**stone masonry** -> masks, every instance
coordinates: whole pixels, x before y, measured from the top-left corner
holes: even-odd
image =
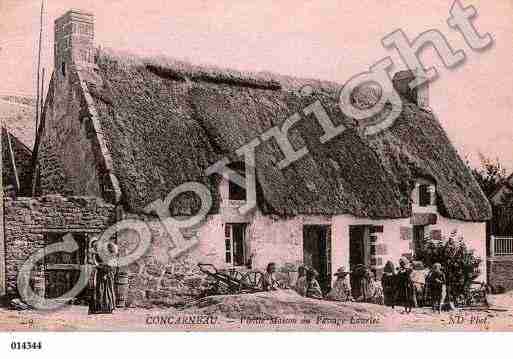
[[[50,233],[65,233],[69,231],[92,232],[101,232],[115,220],[115,209],[113,205],[105,203],[102,199],[86,197],[73,197],[67,198],[57,195],[51,195],[38,198],[24,198],[20,197],[15,200],[7,199],[4,204],[5,218],[5,243],[6,291],[8,296],[17,296],[16,282],[19,269],[31,255],[45,246],[45,234]]]
[[[497,291],[509,290],[513,289],[513,256],[504,256],[502,257],[496,256],[488,259],[487,263],[488,269],[488,283]]]

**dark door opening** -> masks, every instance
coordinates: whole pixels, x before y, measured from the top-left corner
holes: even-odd
[[[72,236],[73,240],[77,243],[78,247],[76,251],[70,253],[62,252],[48,253],[45,257],[44,261],[45,275],[45,298],[62,298],[63,301],[77,299],[80,301],[87,299],[87,287],[75,298],[63,298],[63,296],[73,288],[78,281],[82,267],[87,262],[88,238],[84,233],[69,233],[65,234],[59,233],[48,233],[46,236],[46,244],[53,244],[63,241],[68,236]]]
[[[332,271],[331,264],[331,228],[327,225],[305,225],[303,228],[303,244],[304,264],[313,268],[319,273],[318,281],[324,293],[328,292],[331,288],[331,275]]]
[[[360,225],[349,226],[350,254],[349,252],[350,262],[350,271],[353,272],[356,266],[361,265],[369,266],[370,262],[370,226]],[[352,291],[354,297],[359,297],[360,289],[360,283],[357,277],[351,274],[350,279]]]
[[[362,264],[367,266],[369,263],[370,256],[369,233],[369,227],[364,225],[355,225],[349,227],[350,245],[350,270],[352,271],[356,265]]]

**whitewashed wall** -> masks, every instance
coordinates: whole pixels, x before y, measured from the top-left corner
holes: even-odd
[[[225,223],[248,223],[247,233],[248,251],[247,255],[253,254],[253,268],[264,269],[268,262],[287,263],[299,263],[303,261],[303,226],[308,224],[331,225],[332,260],[332,273],[341,266],[349,267],[349,229],[351,225],[364,225],[383,226],[383,232],[377,234],[378,238],[377,243],[382,251],[378,252],[379,262],[375,265],[381,269],[388,259],[397,265],[400,257],[406,254],[413,254],[412,234],[406,237],[400,233],[407,228],[413,231],[413,225],[410,218],[377,220],[366,218],[361,218],[346,214],[334,216],[298,216],[287,218],[264,215],[258,211],[245,215],[240,215],[237,208],[241,203],[233,202],[228,200],[228,188],[227,181],[223,180],[221,184],[220,192],[222,199],[220,213],[216,215],[211,215],[200,229],[199,233],[200,243],[198,247],[198,259],[207,262],[212,263],[221,268],[229,266],[225,261],[225,253],[224,230]],[[484,222],[467,222],[446,218],[440,215],[433,200],[432,206],[418,207],[418,194],[414,189],[412,196],[414,213],[431,213],[437,215],[437,224],[425,226],[425,232],[428,236],[432,230],[440,230],[442,238],[449,236],[453,231],[457,231],[459,236],[463,237],[467,245],[475,251],[476,255],[483,259],[481,267],[481,281],[486,278],[486,226]],[[421,180],[415,188],[420,184],[429,182]]]

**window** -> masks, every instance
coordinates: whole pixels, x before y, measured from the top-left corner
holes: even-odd
[[[229,183],[229,200],[244,201],[246,200],[246,189],[242,187],[237,184],[232,180],[230,180]],[[245,175],[245,166],[243,162],[237,162],[229,166],[229,168],[235,171],[240,175],[244,177]]]
[[[246,224],[234,224],[227,223],[225,226],[225,262],[234,266],[241,266],[245,264],[245,257],[246,255],[244,246],[245,240]]]
[[[65,76],[66,76],[66,64],[64,61],[61,66],[62,75]]]
[[[430,186],[426,184],[421,184],[418,189],[419,195],[419,206],[423,207],[431,205],[431,195]]]

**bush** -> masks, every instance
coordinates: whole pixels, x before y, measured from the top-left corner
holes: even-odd
[[[421,261],[427,266],[431,267],[435,263],[440,263],[446,276],[449,299],[452,301],[462,297],[466,297],[473,282],[480,275],[479,266],[482,260],[474,255],[473,250],[468,249],[462,237],[457,237],[457,233],[453,232],[450,236],[439,241],[435,241],[427,238],[424,246],[417,251],[415,258]]]

